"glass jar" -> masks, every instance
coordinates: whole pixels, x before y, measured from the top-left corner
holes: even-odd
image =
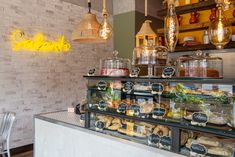
[[[103,76],[118,76],[116,77],[125,76],[129,76],[129,70],[131,66],[130,64],[130,60],[129,59],[125,59],[119,58],[117,57],[118,53],[118,51],[114,51],[113,53],[113,57],[111,58],[101,60],[100,67],[100,74]]]
[[[133,65],[138,67],[142,70],[148,71],[148,76],[153,76],[154,66],[166,66],[168,61],[168,50],[166,47],[162,46],[151,46],[151,44],[149,44],[149,46],[138,47],[134,49],[133,54],[133,59],[132,63]]]
[[[188,77],[207,78],[222,78],[223,76],[223,62],[222,58],[218,57],[212,57],[208,54],[206,54],[201,51],[197,51],[194,55],[186,55],[182,56],[177,59],[177,74],[176,72],[177,77]]]

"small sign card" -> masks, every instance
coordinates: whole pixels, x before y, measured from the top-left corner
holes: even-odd
[[[175,72],[175,68],[171,67],[168,67],[164,68],[164,69],[162,73],[162,77],[165,78],[172,78],[173,75],[174,77]]]
[[[195,112],[194,114],[193,112],[191,124],[193,125],[206,126],[207,123],[209,119],[207,115],[205,113],[199,112]]]
[[[154,119],[163,118],[165,116],[166,112],[167,111],[163,108],[154,108],[154,110],[152,112],[152,116]]]
[[[134,83],[132,82],[127,82],[125,84],[124,83],[123,92],[127,93],[131,93],[133,89],[134,85]]]
[[[130,75],[130,77],[138,77],[140,72],[140,68],[134,67],[136,68],[132,68]]]
[[[100,121],[96,121],[95,123],[95,127],[97,131],[102,131],[105,127],[105,126],[104,122]]]
[[[191,146],[190,150],[191,150],[190,154],[195,155],[202,155],[202,156],[206,155],[208,151],[206,147],[204,145],[192,143]]]
[[[148,136],[148,144],[150,145],[154,145],[158,146],[159,142],[160,142],[161,138],[160,136],[155,134],[150,134],[152,135]]]
[[[98,105],[98,109],[101,111],[106,111],[108,106],[106,102],[102,100],[101,100]]]
[[[106,90],[107,86],[107,83],[104,81],[102,80],[98,82],[97,85],[98,90]]]
[[[119,104],[119,105],[117,109],[117,112],[120,113],[126,113],[126,112],[128,105],[126,103],[123,103]]]
[[[92,69],[90,69],[87,74],[89,76],[94,76],[95,74],[96,69],[94,68]]]
[[[152,86],[152,94],[156,94],[161,95],[163,93],[164,89],[164,88],[163,84],[159,83],[153,83]]]

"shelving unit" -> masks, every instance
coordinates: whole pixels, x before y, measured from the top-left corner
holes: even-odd
[[[142,82],[156,82],[160,83],[169,82],[189,83],[198,83],[221,84],[235,84],[235,77],[234,79],[232,78],[214,79],[206,78],[181,78],[177,77],[168,79],[165,79],[157,77],[122,77],[118,77],[100,76],[90,76],[84,75],[84,79],[85,78],[92,80],[116,80],[125,81]]]
[[[235,90],[235,79],[214,79],[192,78],[177,78],[165,79],[153,77],[139,77],[135,78],[127,77],[119,77],[97,76],[84,76],[91,84],[88,85],[87,95],[88,103],[88,109],[85,115],[85,127],[95,131],[94,126],[95,119],[93,115],[102,115],[114,117],[127,120],[139,122],[144,122],[156,126],[160,125],[167,126],[171,131],[170,142],[171,144],[170,151],[176,153],[182,153],[181,136],[182,131],[185,130],[200,133],[210,134],[216,137],[220,137],[228,139],[235,139],[235,130],[227,125],[217,125],[208,123],[204,126],[192,125],[191,121],[183,118],[177,119],[171,118],[167,116],[162,119],[155,119],[151,117],[153,113],[149,113],[147,118],[143,118],[139,116],[131,116],[117,112],[116,108],[108,108],[104,110],[99,110],[96,102],[104,99],[101,97],[92,98],[94,93],[101,92],[101,94],[105,94],[106,90],[100,90],[98,87],[100,81],[110,83],[107,81],[121,81],[120,84],[125,84],[126,82],[130,82],[161,83],[166,83],[164,82],[173,83],[189,83],[193,84],[197,83],[202,84],[218,84],[216,85],[225,84],[230,84]],[[148,145],[147,138],[140,140],[136,137],[129,137],[118,132],[107,130],[105,129],[101,131],[102,133],[128,140]],[[129,93],[126,93],[119,89],[121,92],[121,100],[125,100],[127,97],[135,99],[135,96],[141,98],[146,98],[145,95],[137,95],[135,90]],[[155,95],[148,94],[148,96],[154,99]],[[165,100],[170,98],[164,96],[160,99]],[[226,108],[226,105],[230,105],[232,104],[228,103],[223,105],[223,109]],[[210,99],[209,96],[204,99]],[[228,110],[232,106],[228,106]],[[201,96],[207,96],[202,94],[201,94]],[[215,102],[212,103],[215,105]],[[94,101],[90,101],[93,99]]]
[[[189,13],[194,11],[198,11],[210,9],[216,6],[216,4],[214,0],[209,0],[207,1],[198,3],[182,6],[176,7],[176,13],[179,14],[184,14]],[[165,9],[157,11],[157,15],[160,17],[162,17],[166,16],[167,12],[167,9]]]
[[[189,46],[177,45],[175,51],[176,52],[184,52],[189,51],[204,50],[216,50],[216,47],[214,45],[210,44],[199,44],[201,45]],[[226,48],[224,49],[231,49],[235,48],[235,42],[233,41],[232,41],[224,47]]]
[[[198,23],[194,24],[184,25],[180,26],[179,31],[180,33],[185,32],[200,30],[204,30],[209,28],[210,22],[205,22],[201,23]],[[164,33],[164,28],[160,28],[162,29],[157,29],[157,34],[163,35]],[[232,18],[228,20],[233,24],[231,25],[235,25],[235,18]]]
[[[195,126],[191,125],[188,121],[175,122],[168,120],[164,120],[149,118],[141,118],[132,116],[128,116],[123,114],[120,114],[114,111],[110,111],[110,109],[108,112],[104,111],[100,111],[97,109],[89,109],[88,112],[111,116],[116,117],[123,119],[133,120],[136,121],[140,121],[148,123],[155,125],[163,125],[171,127],[176,127],[180,129],[184,129],[199,132],[201,132],[213,134],[221,137],[234,138],[235,138],[235,131],[233,130],[229,131],[225,130],[212,128],[208,127],[203,127]]]
[[[196,3],[188,5],[176,7],[176,14],[179,15],[180,15],[193,12],[194,11],[198,11],[207,10],[216,7],[216,4],[214,0],[208,0],[208,1]],[[206,44],[199,44],[201,45],[189,46],[177,45],[175,49],[175,52],[183,52],[201,50],[216,50],[216,48],[214,45],[210,44],[204,45]],[[205,30],[209,28],[210,22],[208,21],[206,22],[204,22],[193,24],[184,25],[180,26],[179,31],[179,33],[188,32],[192,31]],[[164,10],[159,10],[157,13],[158,16],[163,18],[165,17],[167,13],[167,9],[162,9]],[[227,45],[226,44],[225,49],[231,49],[235,48],[235,42],[233,41],[232,41]],[[159,28],[161,29],[157,29],[157,34],[160,35],[164,35],[164,28]],[[229,20],[234,27],[235,25],[235,18],[230,18]]]

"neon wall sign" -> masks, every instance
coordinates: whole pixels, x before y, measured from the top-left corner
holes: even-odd
[[[70,51],[71,45],[66,41],[64,36],[59,36],[56,40],[52,41],[50,41],[46,40],[46,38],[44,34],[40,33],[35,34],[35,36],[31,39],[26,37],[24,32],[22,30],[18,29],[14,31],[13,31],[11,35],[11,41],[12,51],[17,52],[21,51],[40,52],[65,52],[65,53]]]

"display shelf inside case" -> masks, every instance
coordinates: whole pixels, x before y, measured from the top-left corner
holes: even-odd
[[[89,76],[85,75],[84,77],[88,79],[89,80],[108,80],[113,81],[111,80],[128,81],[145,82],[155,82],[164,83],[168,82],[168,83],[172,82],[179,83],[191,83],[212,84],[235,84],[235,78],[224,78],[220,79],[204,78],[193,78],[175,77],[167,79],[165,79],[158,77],[135,77],[137,78],[129,77],[119,77],[101,76]]]
[[[89,109],[88,112],[92,113],[96,113],[110,116],[137,121],[141,121],[152,124],[157,125],[165,125],[171,127],[176,127],[182,129],[186,129],[188,130],[201,132],[208,133],[223,137],[231,138],[235,138],[235,130],[231,128],[219,126],[210,126],[204,127],[191,125],[187,120],[181,120],[181,121],[165,119],[163,119],[143,118],[133,116],[129,116],[122,114],[120,114],[114,111],[109,110],[108,112],[106,111],[101,111],[97,109]],[[222,128],[226,128],[228,130],[226,130]]]

